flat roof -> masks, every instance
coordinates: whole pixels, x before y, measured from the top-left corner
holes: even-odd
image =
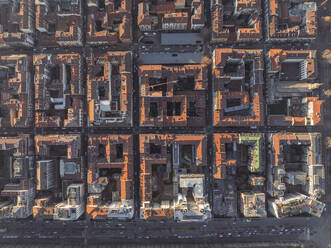
[[[162,52],[158,53],[154,52],[156,53],[141,53],[139,54],[139,58],[141,62],[141,64],[159,64],[157,65],[164,64],[199,64],[203,58],[203,54],[201,52],[191,53],[168,53]]]
[[[203,44],[203,40],[199,33],[161,33],[161,44],[164,45],[190,45]]]

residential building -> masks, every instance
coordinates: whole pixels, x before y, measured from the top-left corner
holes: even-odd
[[[264,135],[260,133],[214,133],[214,149],[215,153],[213,171],[214,181],[213,194],[214,202],[213,209],[215,217],[237,217],[237,198],[243,200],[240,191],[244,192],[255,191],[259,192],[264,190],[263,185],[265,179],[263,174],[265,159],[265,148]],[[242,206],[244,202],[240,202],[240,206]],[[248,197],[254,197],[256,196],[250,195]]]
[[[269,194],[274,197],[283,197],[288,192],[299,192],[315,198],[321,198],[325,193],[325,174],[321,156],[322,151],[321,144],[321,135],[318,133],[277,133],[269,135],[269,139],[272,145],[270,151],[271,161],[268,177],[267,189]]]
[[[40,54],[34,56],[35,80],[35,123],[36,127],[81,127],[83,124],[83,97],[84,93],[82,85],[81,58],[79,54]]]
[[[145,134],[140,136],[140,157],[141,161],[140,170],[140,193],[141,199],[140,214],[140,218],[145,219],[174,219],[178,221],[201,221],[211,219],[211,212],[209,204],[207,200],[207,191],[205,179],[206,157],[206,137],[201,135],[178,135],[168,134],[164,135],[158,134]]]
[[[252,217],[266,217],[267,215],[265,203],[265,194],[261,192],[242,192],[240,195],[241,206],[240,207],[242,215],[247,218]]]
[[[290,194],[285,197],[282,197],[278,199],[272,199],[268,201],[269,210],[276,218],[280,218],[293,216],[303,214],[309,214],[320,218],[325,208],[325,204],[311,197],[298,193],[295,194]]]
[[[82,46],[82,1],[76,0],[35,0],[35,15],[36,17],[35,26],[38,43],[39,46],[51,47],[62,46]]]
[[[322,124],[322,108],[323,100],[316,96],[312,96],[313,91],[319,88],[321,84],[316,82],[318,76],[317,71],[317,63],[316,50],[293,50],[271,49],[267,56],[268,60],[267,67],[267,90],[268,124],[272,126],[310,126]]]
[[[271,162],[268,172],[267,192],[274,198],[268,199],[269,211],[278,218],[301,214],[305,213],[320,217],[323,211],[325,204],[319,201],[325,194],[325,175],[324,166],[321,162],[321,135],[318,133],[278,133],[269,135],[269,139],[272,145],[270,150]]]
[[[266,28],[266,36],[267,40],[283,41],[296,40],[305,40],[314,39],[317,34],[317,5],[315,1],[297,0],[265,0],[266,12],[265,10]]]
[[[33,218],[43,219],[76,220],[85,212],[85,207],[84,194],[85,190],[84,185],[85,178],[84,173],[85,170],[83,157],[81,153],[81,139],[80,135],[73,134],[67,135],[39,135],[35,136],[37,175],[36,200],[33,209]]]
[[[205,24],[204,1],[200,0],[180,0],[170,1],[164,0],[158,1],[144,0],[138,3],[138,14],[137,21],[140,31],[150,31],[154,30],[173,31],[180,31],[199,30],[203,28]]]
[[[250,50],[226,48],[216,48],[213,53],[213,90],[214,94],[213,98],[214,110],[214,126],[260,126],[264,125],[264,121],[263,78],[263,59],[262,50]]]
[[[33,154],[30,148],[33,143],[30,135],[21,135],[10,137],[0,137],[0,171],[1,175],[0,182],[0,219],[13,218],[18,218],[20,219],[29,217],[32,213],[32,208],[35,195],[34,183]]]
[[[207,83],[208,66],[203,64],[187,64],[183,65],[141,65],[138,72],[140,89],[140,126],[155,126],[159,127],[178,126],[204,126],[206,121],[206,109]]]
[[[133,150],[132,135],[89,135],[88,144],[88,174],[87,178],[88,184],[88,194],[86,210],[88,216],[92,219],[129,219],[133,218],[134,211],[133,192],[133,188],[134,184],[133,179]]]
[[[87,83],[87,102],[89,110],[88,126],[128,126],[132,125],[132,73],[132,56],[131,52],[108,52],[104,54],[97,54],[91,53],[87,59],[88,68]]]
[[[33,103],[31,69],[32,71],[32,60],[30,56],[26,55],[12,55],[8,56],[0,56],[0,128],[17,127],[24,128],[32,126],[33,116]]]
[[[76,220],[85,212],[85,208],[84,191],[85,193],[84,184],[82,183],[80,184],[70,184],[67,188],[67,197],[66,201],[60,203],[55,206],[54,213],[54,219],[56,220],[60,220],[64,221],[69,220]]]
[[[211,6],[212,24],[212,41],[216,43],[217,42],[229,43],[238,42],[254,42],[258,41],[262,39],[262,11],[261,0],[212,0]]]
[[[34,0],[2,0],[0,3],[0,48],[19,47],[33,47],[34,43],[34,33],[35,29],[34,26],[35,19]]]
[[[132,42],[132,38],[131,1],[129,0],[87,0],[88,9],[87,7],[88,14],[87,19],[87,43],[94,45],[102,45],[109,44],[113,45],[118,44],[129,44]]]

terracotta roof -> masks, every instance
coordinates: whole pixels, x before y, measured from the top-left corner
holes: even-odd
[[[161,29],[166,30],[181,30],[185,29],[189,30],[193,29],[196,30],[201,29],[204,25],[205,20],[204,13],[204,2],[199,0],[191,1],[191,7],[192,11],[182,8],[185,7],[185,1],[175,1],[171,2],[165,1],[158,1],[156,5],[148,1],[143,1],[138,4],[138,15],[137,20],[140,30],[144,31],[153,30],[157,30]],[[183,24],[181,25],[176,25],[174,24]]]
[[[82,88],[80,57],[78,54],[59,54],[55,55],[47,54],[34,55],[35,79],[35,124],[39,127],[77,127],[82,126],[83,117],[82,113],[83,109]]]
[[[87,85],[87,98],[89,110],[89,125],[96,126],[96,125],[107,126],[127,126],[131,125],[132,99],[132,56],[130,52],[106,52],[108,53],[98,54],[91,53],[87,59],[88,68]],[[103,91],[101,98],[99,91]]]
[[[36,27],[38,38],[38,45],[43,46],[80,46],[82,45],[81,38],[82,40],[81,19],[81,9],[79,1],[73,1],[68,4],[64,1],[59,3],[58,8],[57,5],[47,7],[44,3],[38,0],[35,0],[36,17]]]
[[[287,39],[310,38],[315,38],[316,35],[317,25],[316,15],[317,9],[316,3],[311,1],[298,1],[295,5],[291,7],[291,12],[289,11],[289,7],[286,1],[276,0],[269,0],[269,12],[267,17],[268,29],[268,38],[273,39]],[[304,26],[304,29],[299,27]]]
[[[0,56],[0,72],[0,76],[2,79],[0,94],[1,94],[0,101],[1,104],[0,109],[0,127],[29,127],[32,123],[32,109],[31,74],[30,72],[32,63],[31,57],[26,55],[12,55],[10,56]]]
[[[249,50],[225,48],[218,49],[215,49],[213,55],[213,74],[214,96],[214,126],[260,126],[264,124],[263,82],[263,61],[262,50]],[[246,81],[249,80],[250,84],[249,90],[245,90],[244,84],[248,82]],[[238,102],[232,106],[230,103],[232,101]],[[226,68],[228,67],[233,67],[229,72]],[[254,75],[254,77],[251,76],[247,79],[247,75]],[[254,66],[250,66],[249,63],[254,63]],[[252,77],[255,81],[252,82]],[[244,71],[246,70],[253,70],[251,71]]]
[[[105,1],[105,9],[101,11],[98,8],[96,4],[97,0],[88,0],[88,7],[87,30],[87,42],[91,44],[119,44],[121,43],[128,44],[132,42],[131,17],[131,0],[122,0],[120,5],[118,9],[115,9],[114,2],[112,1]],[[97,20],[101,23],[100,27],[97,27]]]
[[[88,175],[87,179],[89,189],[95,185],[100,185],[111,183],[110,178],[100,176],[99,170],[104,168],[120,170],[120,188],[115,189],[120,192],[119,202],[133,199],[133,153],[132,149],[133,145],[132,140],[132,136],[128,135],[89,135],[88,144]],[[107,202],[112,202],[111,198],[104,201],[99,200],[98,194],[91,189],[89,192],[88,202],[86,211],[89,216],[94,219],[98,219],[107,218],[109,207],[106,207]],[[110,187],[103,188],[102,194],[109,196],[111,196]],[[118,155],[117,152],[117,145],[122,145],[122,154]],[[104,157],[100,157],[101,149],[100,147],[105,147],[105,152]]]
[[[262,21],[261,14],[262,16],[261,0],[244,0],[236,1],[236,5],[230,6],[223,6],[221,1],[213,0],[214,4],[211,11],[212,15],[212,40],[215,42],[227,42],[229,43],[239,41],[257,41],[262,39]],[[225,19],[224,16],[229,14],[226,12],[232,12],[236,10],[237,13],[244,12],[249,13],[250,17],[250,23],[246,25],[239,25],[234,16]]]
[[[193,65],[185,65],[181,66],[175,65],[143,65],[139,67],[138,75],[140,79],[140,100],[141,112],[140,123],[144,126],[203,126],[205,122],[205,109],[207,78],[207,66],[202,64],[197,64]],[[174,108],[178,109],[174,115],[173,112]],[[151,82],[156,85],[153,88],[150,84]],[[184,88],[186,83],[189,88]]]

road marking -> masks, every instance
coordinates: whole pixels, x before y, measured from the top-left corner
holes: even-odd
[[[310,229],[308,226],[306,229],[306,240],[310,240]]]

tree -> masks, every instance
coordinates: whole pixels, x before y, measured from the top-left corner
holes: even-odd
[[[203,56],[203,57],[200,62],[202,64],[207,65],[211,64],[212,60],[207,56]]]
[[[200,36],[203,40],[207,40],[209,37],[211,30],[205,27],[200,31],[199,36],[200,34]]]
[[[324,16],[321,18],[323,22],[327,23],[331,23],[331,16]]]
[[[324,16],[322,17],[321,18],[321,25],[322,27],[327,28],[331,25],[331,16]]]
[[[327,49],[323,51],[322,54],[322,58],[326,60],[330,65],[331,63],[331,50],[329,49]]]
[[[330,95],[331,97],[331,90],[329,89],[327,90],[326,91],[325,89],[324,94],[329,97]]]

